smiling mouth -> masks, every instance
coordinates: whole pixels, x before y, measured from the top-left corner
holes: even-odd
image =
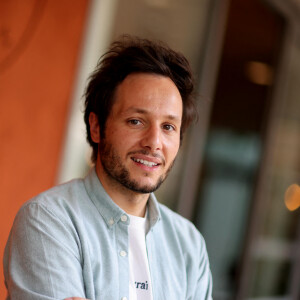
[[[152,162],[146,160],[134,158],[130,158],[135,162],[140,163],[148,167],[152,167],[157,166],[160,164]]]

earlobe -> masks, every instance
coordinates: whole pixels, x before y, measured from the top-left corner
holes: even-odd
[[[99,143],[100,141],[100,127],[98,122],[98,118],[94,112],[91,112],[89,116],[89,120],[90,130],[91,138],[94,143]]]

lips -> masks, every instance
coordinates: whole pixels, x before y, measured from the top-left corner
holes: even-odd
[[[144,159],[140,159],[138,158],[132,157],[133,162],[134,161],[142,164],[149,167],[153,167],[158,165],[158,163],[152,162]]]
[[[130,155],[131,160],[146,167],[153,168],[160,166],[165,164],[165,161],[161,155],[156,153],[155,154],[151,154],[148,152],[143,151],[139,151],[137,152],[131,152]]]

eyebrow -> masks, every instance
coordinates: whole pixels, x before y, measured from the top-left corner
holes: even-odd
[[[139,113],[142,114],[149,114],[149,111],[141,108],[133,107],[131,107],[127,109],[124,113],[133,112]],[[165,116],[167,117],[167,118],[171,120],[180,121],[181,121],[181,118],[175,115],[170,114]]]

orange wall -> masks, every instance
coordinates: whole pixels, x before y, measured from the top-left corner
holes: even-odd
[[[2,257],[6,240],[16,212],[23,202],[54,184],[57,172],[70,103],[71,94],[79,56],[88,3],[88,0],[61,0],[57,1],[43,0],[10,0],[0,2],[0,170],[0,225],[1,229],[0,236],[1,267],[0,284],[0,299],[4,299],[5,295],[4,280],[2,273]]]

